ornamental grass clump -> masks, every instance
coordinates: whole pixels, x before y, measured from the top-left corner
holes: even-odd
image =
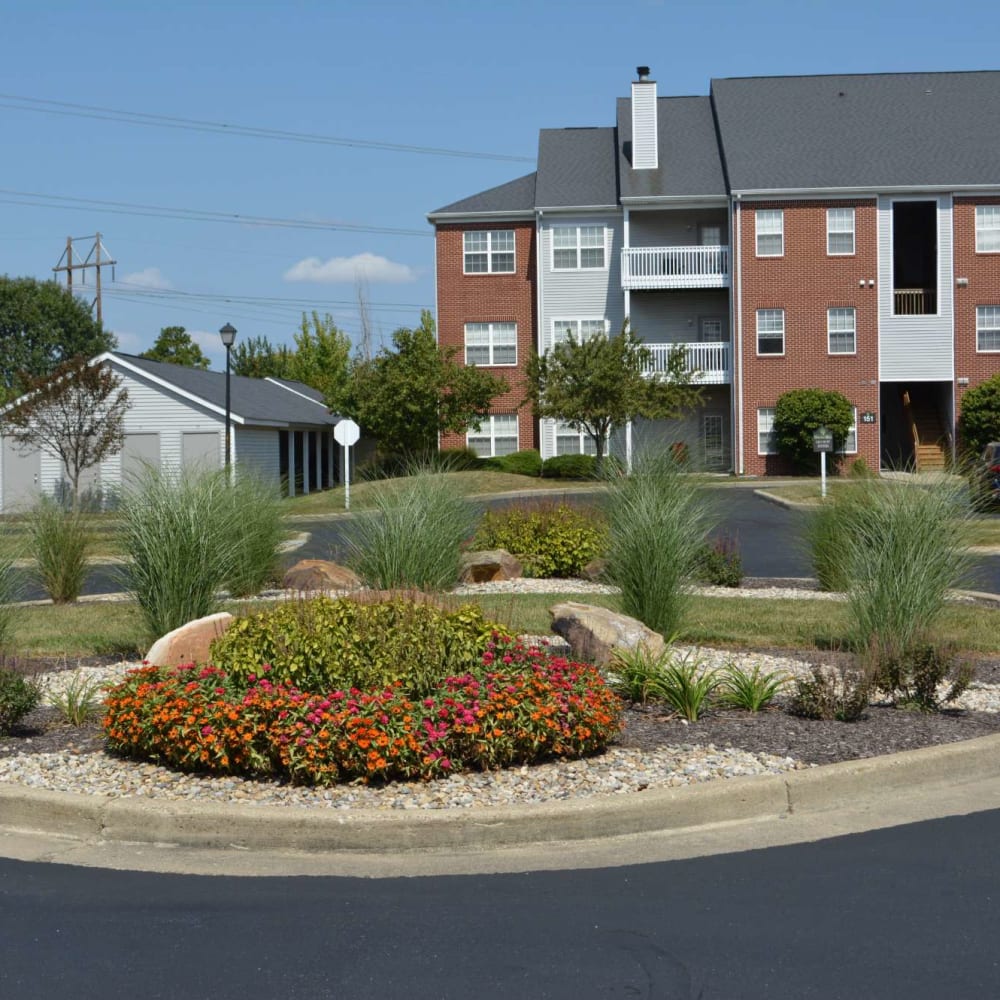
[[[82,591],[87,569],[87,556],[93,539],[85,516],[77,509],[70,509],[50,498],[42,498],[29,514],[27,522],[30,550],[36,562],[36,571],[46,592],[56,605],[75,601]]]
[[[474,509],[461,493],[461,487],[443,474],[417,468],[401,486],[391,491],[378,487],[371,493],[375,510],[353,518],[346,527],[349,563],[368,585],[379,589],[414,588],[425,590],[443,590],[455,584],[459,573],[461,544],[473,533],[476,519]]]
[[[240,467],[229,489],[222,494],[231,508],[225,520],[235,533],[226,543],[232,562],[222,585],[235,597],[247,597],[257,594],[275,581],[278,575],[278,550],[284,536],[280,495],[278,488],[250,470]]]
[[[543,503],[529,505],[519,504],[497,511],[487,511],[484,515],[472,543],[474,549],[504,549],[515,555],[522,564],[526,576],[541,578],[562,578],[579,576],[588,563],[604,554],[607,546],[607,520],[603,513],[593,508],[577,508],[564,503]]]
[[[682,474],[677,464],[668,456],[648,456],[639,461],[631,475],[613,480],[608,508],[609,527],[608,577],[622,588],[622,610],[665,636],[679,632],[691,595],[691,577],[696,571],[706,535],[711,525],[711,513],[693,481]]]
[[[13,556],[0,549],[0,654],[11,648],[14,636],[17,614],[17,610],[12,604],[18,599],[19,587]],[[0,525],[0,533],[4,529]]]
[[[145,668],[131,673],[108,694],[104,727],[109,750],[188,771],[277,778],[298,784],[327,785],[342,781],[377,782],[440,777],[463,770],[527,764],[554,757],[571,758],[601,751],[621,729],[621,705],[594,668],[516,645],[486,650],[474,671],[442,678],[424,698],[412,698],[398,685],[365,691],[356,688],[309,692],[269,679],[269,672],[240,682],[217,667]]]

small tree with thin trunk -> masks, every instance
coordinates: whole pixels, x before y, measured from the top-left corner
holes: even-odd
[[[650,373],[652,353],[635,335],[626,321],[619,333],[610,337],[602,334],[578,341],[571,333],[543,355],[533,355],[528,364],[528,397],[538,417],[559,419],[588,434],[594,442],[598,468],[602,464],[612,427],[638,419],[669,419],[678,417],[687,409],[700,403],[701,390],[692,383],[693,372],[687,371],[683,347],[679,347],[669,353],[665,372]]]
[[[70,481],[73,509],[78,507],[80,478],[83,472],[121,450],[124,440],[124,416],[128,406],[128,395],[120,379],[108,366],[91,364],[86,358],[77,357],[63,364],[50,376],[27,380],[28,391],[0,416],[0,431],[21,447],[47,450],[61,459]]]

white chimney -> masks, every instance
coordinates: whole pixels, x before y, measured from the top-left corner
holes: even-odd
[[[649,67],[640,65],[637,69],[638,80],[632,83],[631,99],[632,113],[632,169],[656,169],[658,165],[657,104],[657,90],[655,81],[649,79]]]

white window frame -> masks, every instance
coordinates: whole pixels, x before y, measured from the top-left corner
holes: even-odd
[[[762,456],[779,454],[774,436],[774,422],[776,407],[757,407],[757,454]]]
[[[857,407],[852,407],[853,418],[853,422],[846,435],[843,447],[837,450],[837,454],[850,455],[858,453],[857,435],[858,417],[858,411]]]
[[[827,322],[828,354],[838,356],[857,355],[857,323],[855,307],[829,307],[827,311]],[[834,349],[833,340],[834,335],[842,335],[850,333],[851,341],[851,348],[847,350]],[[849,315],[850,326],[845,325],[835,328],[836,319],[846,319]]]
[[[975,214],[976,253],[1000,253],[1000,205],[982,205],[976,207]]]
[[[519,432],[518,413],[491,414],[480,419],[480,431],[467,430],[466,437],[467,447],[475,451],[478,456],[484,458],[510,454],[519,450]],[[514,445],[513,449],[497,452],[497,440],[508,440],[512,437],[508,429],[508,420],[513,422],[513,435]],[[476,445],[475,440],[482,442],[488,441],[489,449],[489,454],[484,454],[480,449],[483,445]],[[498,433],[497,422],[498,418],[504,421],[504,427],[505,433]]]
[[[578,343],[598,334],[608,334],[608,320],[604,317],[592,317],[572,317],[556,318],[552,320],[552,346],[567,341],[566,333],[569,329]],[[589,329],[584,333],[580,333],[584,324],[589,324]]]
[[[852,256],[856,254],[855,217],[855,208],[828,208],[826,213],[827,229],[827,256]],[[850,250],[836,250],[832,248],[831,241],[838,236],[850,236]]]
[[[463,232],[463,274],[468,275],[499,274],[516,274],[516,236],[514,230],[468,230]],[[469,270],[469,257],[479,257],[486,256],[486,270]],[[486,238],[485,247],[468,248],[468,237],[482,238]],[[510,256],[510,268],[495,266],[496,258]],[[501,236],[510,238],[510,246],[498,246]]]
[[[556,421],[554,433],[555,455],[570,454],[579,454],[596,455],[596,444],[593,439],[586,431],[573,429],[566,421]],[[577,449],[570,451],[565,450],[560,451],[559,444],[561,440],[566,441],[575,440]]]
[[[758,357],[779,357],[784,356],[786,343],[785,310],[781,308],[765,308],[756,310],[756,349]],[[761,351],[761,323],[765,313],[768,318],[780,316],[780,325],[781,351]],[[777,330],[766,330],[765,333],[769,335],[764,339],[775,340]]]
[[[552,225],[551,230],[551,267],[553,271],[592,270],[608,270],[607,234],[604,224],[590,225]],[[601,264],[584,263],[584,250],[601,250]],[[574,263],[557,264],[557,253],[569,254],[573,253]],[[567,241],[572,235],[572,245],[568,242],[562,246],[557,246],[559,232],[564,234]],[[586,231],[587,239],[595,242],[585,242],[584,237]],[[598,234],[600,242],[597,244]]]
[[[517,322],[471,322],[464,325],[465,360],[466,366],[487,367],[513,367],[517,365]],[[470,361],[469,356],[470,347],[469,340],[470,328],[486,328],[480,331],[486,333],[486,343],[470,345],[475,348],[486,348],[488,360],[484,362]],[[509,348],[513,346],[514,355],[512,361],[496,361],[497,348]],[[507,334],[512,331],[513,343],[499,342],[498,334],[502,333]]]
[[[783,225],[784,211],[780,209],[757,209],[755,213],[755,248],[757,257],[784,257],[784,240]],[[778,237],[779,250],[766,252],[762,250],[762,244],[761,237],[769,238]]]
[[[1000,353],[1000,305],[976,305],[976,347],[977,353]],[[982,334],[992,335],[997,346],[982,347]]]

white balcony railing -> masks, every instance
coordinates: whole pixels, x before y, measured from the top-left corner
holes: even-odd
[[[621,280],[623,289],[715,288],[730,287],[730,255],[728,246],[679,246],[675,247],[627,247],[622,250]]]
[[[646,374],[663,373],[668,370],[668,361],[671,351],[680,348],[684,349],[686,368],[695,373],[693,381],[697,384],[728,384],[732,381],[731,358],[731,348],[729,342],[694,342],[690,343],[648,343],[644,345],[651,353],[650,363],[646,369]]]

